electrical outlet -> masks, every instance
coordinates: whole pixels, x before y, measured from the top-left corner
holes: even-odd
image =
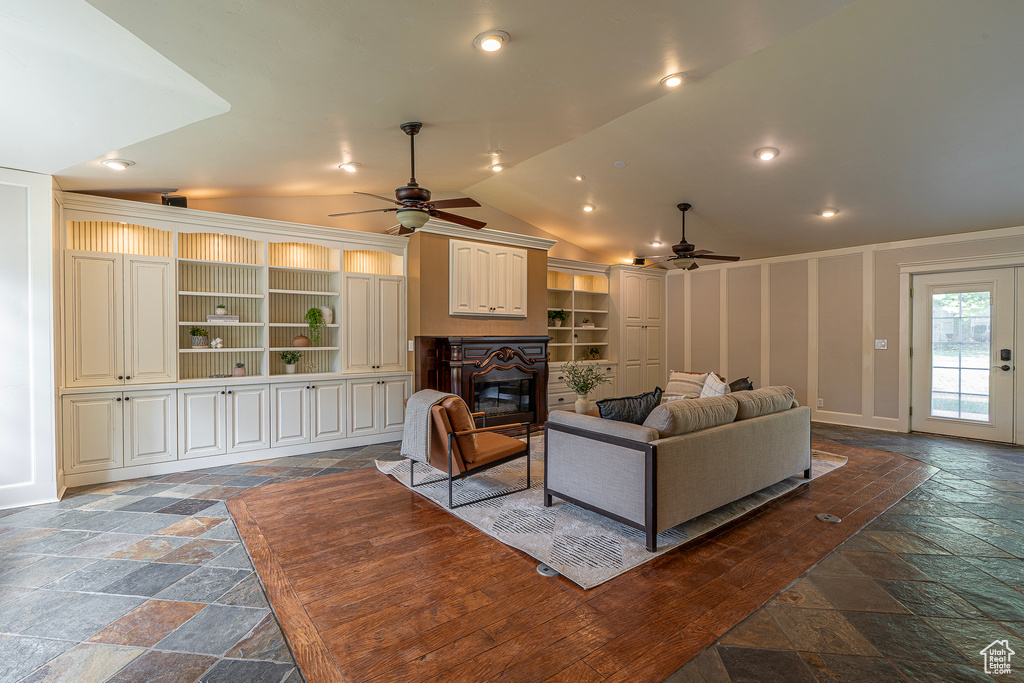
[[[408,351],[412,352],[415,351],[414,342],[414,340],[408,340]]]
[[[817,401],[817,407],[819,408],[823,408],[824,406],[824,402],[822,398],[818,398]]]
[[[876,339],[874,348],[877,350],[887,350],[887,340],[883,339]]]

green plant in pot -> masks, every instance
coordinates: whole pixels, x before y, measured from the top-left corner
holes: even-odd
[[[209,348],[209,334],[207,330],[198,326],[192,326],[189,331],[191,338],[191,344],[192,348]]]
[[[285,372],[289,374],[295,373],[295,366],[302,357],[302,352],[290,350],[288,351],[283,351],[279,354],[281,359],[285,364]]]
[[[242,362],[236,362],[232,373],[234,377],[235,376],[246,376],[246,372],[247,373],[245,364]]]
[[[549,326],[557,327],[561,327],[563,322],[569,317],[568,313],[562,309],[556,310],[549,310],[548,313]]]
[[[561,373],[564,383],[578,396],[574,406],[577,413],[585,414],[589,411],[590,407],[587,397],[598,385],[609,381],[603,371],[597,366],[577,360],[567,362],[562,366]]]
[[[321,345],[322,337],[322,332],[325,326],[325,322],[322,310],[316,306],[307,310],[305,316],[305,320],[309,328],[309,334],[311,345],[316,348]]]

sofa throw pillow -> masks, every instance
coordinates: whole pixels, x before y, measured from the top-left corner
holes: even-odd
[[[661,403],[663,405],[670,402],[689,399],[693,398],[692,396],[684,395],[663,393]]]
[[[668,383],[665,390],[666,393],[674,395],[683,395],[697,398],[700,394],[709,373],[691,373],[672,371],[670,374]]]
[[[704,398],[714,396],[722,396],[729,393],[729,386],[714,373],[709,373],[701,390],[700,398]]]
[[[728,384],[730,392],[745,391],[751,390],[754,388],[748,376],[733,381]]]
[[[701,430],[733,422],[736,417],[738,406],[730,395],[719,396],[667,403],[652,411],[642,426],[657,430],[661,438],[667,438]]]
[[[605,399],[596,402],[600,417],[602,418],[642,425],[649,415],[661,403],[662,389],[658,387],[653,391],[631,397]]]
[[[738,409],[736,420],[739,421],[789,410],[794,404],[794,390],[787,386],[771,386],[754,390],[735,393],[730,395],[737,403]]]

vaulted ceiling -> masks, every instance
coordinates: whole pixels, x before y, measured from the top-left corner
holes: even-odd
[[[425,123],[418,141],[418,179],[437,194],[464,193],[492,207],[610,260],[659,251],[650,241],[677,242],[680,200],[693,203],[686,236],[699,247],[748,258],[1024,224],[1024,118],[1024,3],[1014,0],[794,0],[772,4],[757,0],[551,1],[413,0],[257,2],[253,0],[89,0],[92,5],[231,105],[230,111],[106,153],[137,162],[125,172],[109,171],[93,157],[56,174],[64,190],[114,192],[176,189],[192,199],[330,195],[336,211],[379,208],[374,200],[348,194],[357,190],[387,195],[408,178],[407,139],[397,124],[414,119]],[[320,220],[320,224],[380,231],[395,221],[388,214]],[[495,27],[512,35],[502,51],[487,54],[472,47],[476,34]],[[672,72],[688,72],[684,85],[668,90],[658,82]],[[754,158],[754,150],[768,145],[782,151],[771,163]],[[488,150],[498,150],[507,170],[492,174]],[[346,160],[363,164],[353,175],[336,168]],[[840,210],[831,220],[815,214],[826,206]]]

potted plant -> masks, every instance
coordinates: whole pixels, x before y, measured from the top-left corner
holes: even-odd
[[[302,353],[298,351],[283,351],[279,354],[281,359],[285,364],[285,372],[288,374],[295,374],[295,364],[302,358]]]
[[[561,327],[563,322],[568,318],[569,314],[562,309],[556,310],[549,310],[548,312],[549,326],[557,327]]]
[[[209,334],[207,330],[197,326],[192,326],[190,329],[191,343],[192,348],[196,349],[201,348],[209,348]]]
[[[246,376],[246,368],[245,364],[241,362],[237,362],[233,371],[233,376]]]
[[[222,316],[227,315],[227,309],[226,304],[220,303],[215,306],[215,315]]]
[[[590,347],[587,349],[588,359],[593,360],[601,360],[601,351],[600,347]]]
[[[575,405],[575,412],[585,414],[591,409],[587,397],[599,384],[609,381],[604,373],[599,367],[579,361],[570,361],[563,364],[561,372],[564,383],[578,396]]]
[[[591,322],[589,318],[585,317],[584,317],[580,326],[583,327],[593,327],[596,325],[592,322]]]
[[[325,325],[323,313],[319,307],[312,307],[305,313],[305,320],[309,328],[311,345],[317,347],[321,345],[322,337],[322,331]]]

